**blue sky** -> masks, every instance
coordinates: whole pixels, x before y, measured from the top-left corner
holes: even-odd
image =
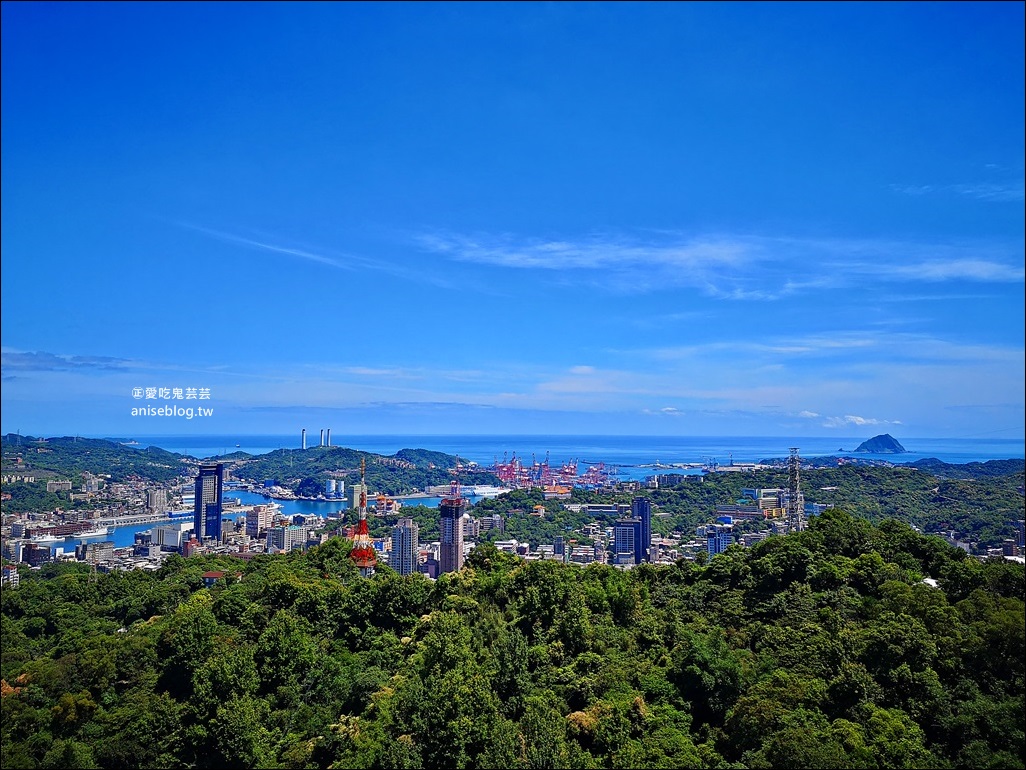
[[[1024,13],[1023,3],[176,4],[2,4],[2,430],[33,434],[283,433],[332,427],[334,433],[578,433],[1022,438],[1024,431]],[[135,387],[209,388],[207,402],[133,399]],[[166,404],[212,408],[208,418],[131,417],[132,408]]]

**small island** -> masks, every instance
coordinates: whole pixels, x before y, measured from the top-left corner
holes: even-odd
[[[894,454],[906,453],[905,449],[898,441],[888,434],[883,434],[874,437],[863,442],[853,451],[857,453]]]

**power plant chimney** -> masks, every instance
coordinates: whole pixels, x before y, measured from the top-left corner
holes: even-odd
[[[331,428],[327,429],[326,438],[326,446],[330,447],[331,445]]]
[[[306,442],[306,428],[302,429],[301,438],[301,446],[304,451],[307,447]]]
[[[320,441],[319,446],[324,446],[324,428],[320,429]]]

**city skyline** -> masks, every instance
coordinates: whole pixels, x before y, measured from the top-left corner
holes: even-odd
[[[598,434],[615,435],[1024,437],[1024,8],[1014,3],[762,4],[6,4],[2,5],[2,431],[38,435],[288,434],[330,423],[342,434]]]

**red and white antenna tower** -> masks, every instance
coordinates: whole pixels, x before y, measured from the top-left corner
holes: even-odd
[[[366,459],[361,457],[361,487],[359,503],[359,516],[353,538],[354,544],[350,554],[362,577],[367,577],[373,575],[376,565],[376,554],[369,536],[367,521],[367,496],[366,473]]]

